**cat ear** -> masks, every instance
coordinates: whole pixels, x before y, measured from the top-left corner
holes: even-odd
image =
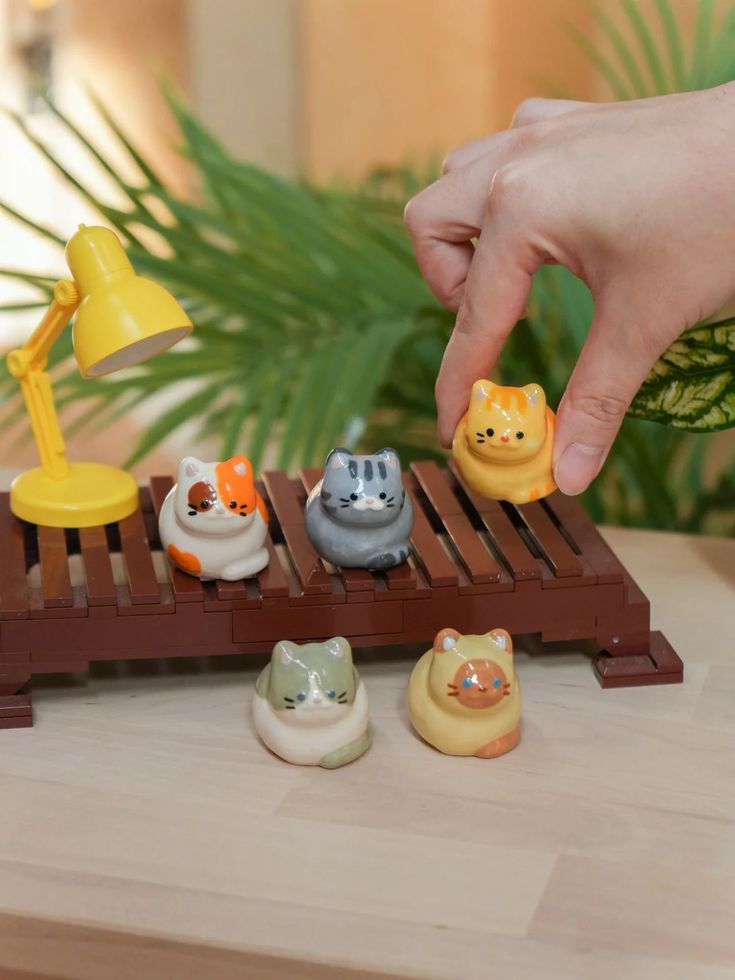
[[[296,650],[293,644],[288,641],[279,641],[274,648],[273,654],[281,664],[288,665],[296,660]]]
[[[490,631],[486,634],[496,645],[509,654],[513,654],[513,645],[511,635],[504,629],[498,628]]]
[[[433,650],[437,653],[446,652],[455,648],[458,642],[461,638],[461,634],[456,630],[452,628],[444,628],[437,633],[434,639]]]
[[[380,450],[376,455],[380,456],[387,464],[391,469],[398,469],[400,466],[400,461],[397,453],[394,449],[387,447]]]
[[[329,454],[326,461],[326,468],[331,469],[339,469],[347,467],[349,460],[352,456],[349,450],[340,447],[332,450]]]
[[[338,658],[349,660],[351,656],[351,648],[349,643],[344,637],[338,636],[325,641],[324,646],[329,653]]]
[[[237,474],[244,477],[249,471],[250,467],[249,461],[243,454],[232,458],[227,461],[227,465]]]
[[[200,460],[192,456],[187,456],[180,461],[178,469],[178,478],[180,481],[185,478],[193,478],[202,475],[205,464]]]
[[[491,396],[494,385],[488,379],[478,379],[472,387],[471,396],[472,400],[488,399]]]
[[[539,405],[544,408],[546,404],[546,399],[544,391],[538,384],[528,384],[522,388],[530,405],[535,406]]]

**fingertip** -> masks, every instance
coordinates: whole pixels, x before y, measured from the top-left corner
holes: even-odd
[[[602,448],[575,442],[567,446],[560,454],[553,467],[553,475],[558,488],[563,494],[573,496],[584,492],[599,473],[607,452]]]

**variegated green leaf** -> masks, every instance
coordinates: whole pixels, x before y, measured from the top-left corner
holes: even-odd
[[[735,318],[692,328],[672,345],[656,363],[634,401],[629,414],[693,432],[717,431],[735,425]]]

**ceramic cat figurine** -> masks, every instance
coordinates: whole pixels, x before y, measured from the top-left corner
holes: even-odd
[[[287,762],[300,765],[318,765],[325,768],[337,768],[358,758],[370,747],[371,739],[368,724],[368,702],[364,684],[353,665],[350,644],[342,637],[336,637],[321,643],[312,643],[301,646],[288,641],[280,641],[274,648],[270,662],[259,675],[252,706],[255,728],[266,746]]]
[[[245,456],[236,456],[223,462],[207,463],[188,455],[179,464],[177,482],[165,498],[159,516],[159,531],[162,544],[170,559],[181,569],[203,580],[218,578],[233,581],[255,575],[268,564],[268,553],[264,546],[267,533],[268,515],[266,507],[255,486],[252,466]]]
[[[354,455],[345,449],[337,448],[330,453],[326,461],[324,477],[312,490],[306,504],[305,526],[309,538],[320,555],[335,565],[381,570],[394,566],[407,559],[410,549],[409,540],[413,524],[413,512],[411,500],[403,487],[399,457],[394,450],[387,448],[373,455]]]
[[[530,384],[520,388],[498,386],[483,378],[473,385],[468,411],[455,430],[452,451],[458,469],[468,486],[483,497],[521,504],[546,496],[556,490],[551,466],[555,421],[554,412],[547,406],[544,392],[538,384]]]
[[[512,750],[520,740],[520,690],[514,667],[511,636],[504,629],[495,629],[483,635],[463,635],[448,627],[437,634],[432,649],[424,654],[413,669],[408,685],[408,707],[411,723],[422,738],[443,753],[454,755],[472,755],[482,758],[492,758]]]

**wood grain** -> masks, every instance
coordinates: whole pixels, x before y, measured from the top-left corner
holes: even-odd
[[[735,542],[613,530],[605,535],[653,603],[654,626],[664,630],[687,663],[683,685],[601,691],[586,657],[572,645],[536,657],[528,640],[517,638],[517,664],[524,697],[522,742],[511,754],[491,762],[444,757],[420,742],[410,730],[403,705],[407,676],[421,649],[365,653],[358,663],[369,693],[375,744],[358,762],[335,772],[286,766],[263,749],[252,730],[248,708],[260,664],[176,665],[100,666],[85,685],[40,682],[35,686],[36,728],[3,732],[0,777],[0,975],[78,978],[323,977],[401,976],[474,980],[498,977],[561,980],[728,980],[735,972],[735,785],[733,766],[735,675]]]

